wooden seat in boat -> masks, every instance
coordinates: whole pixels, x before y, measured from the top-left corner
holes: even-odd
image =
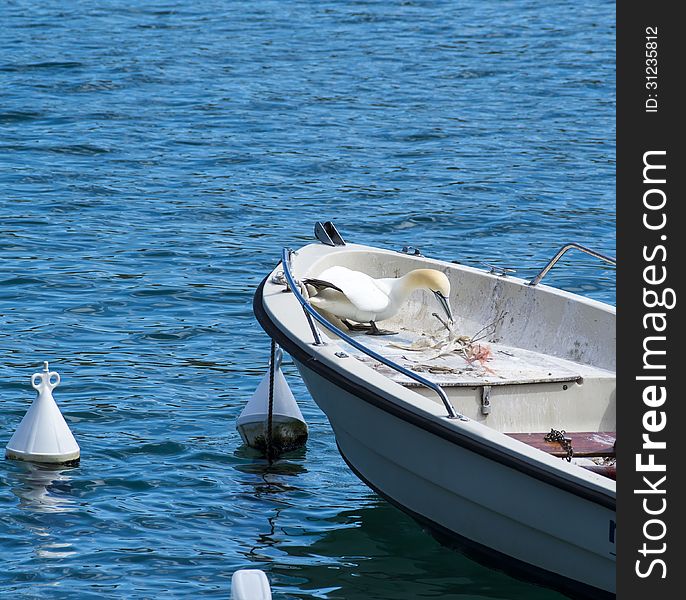
[[[610,464],[584,465],[582,465],[585,469],[589,470],[609,478],[616,481],[616,463],[612,463]]]
[[[616,432],[567,432],[566,436],[570,438],[575,457],[615,457]],[[508,436],[523,442],[538,449],[560,457],[565,456],[566,452],[558,442],[544,440],[547,433],[509,433]]]
[[[616,432],[567,432],[565,436],[571,439],[574,457],[581,458],[616,458],[615,450]],[[567,454],[559,442],[545,440],[546,433],[509,433],[508,436],[523,442],[531,446],[549,453],[554,456],[563,457]],[[582,468],[589,470],[614,480],[616,480],[616,460],[605,464],[581,464]]]

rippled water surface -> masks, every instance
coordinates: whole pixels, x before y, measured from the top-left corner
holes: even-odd
[[[310,399],[290,361],[283,368],[311,428],[307,448],[270,466],[240,445],[234,421],[266,370],[270,344],[251,314],[252,291],[288,245],[297,247],[311,238],[314,220],[334,220],[346,239],[395,249],[410,243],[429,255],[478,266],[481,261],[517,268],[521,276],[532,277],[562,242],[575,241],[615,254],[614,138],[614,3],[591,1],[306,1],[202,2],[111,0],[20,1],[3,2],[0,14],[0,445],[3,449],[34,395],[28,380],[45,359],[63,378],[55,395],[83,451],[80,467],[54,470],[0,460],[0,595],[15,598],[229,598],[231,574],[238,568],[257,567],[268,572],[276,599],[559,598],[555,593],[516,580],[441,547],[408,518],[367,490],[343,465],[326,419]],[[589,258],[571,255],[548,276],[548,282],[614,304],[614,272]]]

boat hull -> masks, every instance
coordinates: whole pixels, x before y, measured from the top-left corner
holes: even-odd
[[[555,486],[521,474],[508,467],[438,436],[387,412],[367,400],[336,385],[300,362],[295,361],[311,395],[330,420],[341,455],[359,478],[378,493],[431,529],[442,539],[469,551],[473,556],[567,593],[590,598],[610,598],[615,594],[615,546],[612,540],[616,513],[610,508],[561,490]]]

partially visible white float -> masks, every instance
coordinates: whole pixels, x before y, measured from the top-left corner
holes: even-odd
[[[231,600],[272,600],[271,590],[267,576],[262,570],[256,569],[239,569],[232,575],[231,596]]]

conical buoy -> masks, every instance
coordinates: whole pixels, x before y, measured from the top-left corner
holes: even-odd
[[[276,346],[273,363],[238,418],[236,423],[236,427],[246,445],[264,452],[270,457],[302,447],[307,442],[308,430],[305,420],[280,368],[283,355],[282,350]],[[269,416],[270,378],[273,372],[273,394],[271,428],[271,437],[269,433]]]
[[[272,595],[268,579],[265,573],[258,569],[241,569],[233,573],[231,588],[232,594],[231,596],[232,600],[272,600]]]
[[[62,464],[77,461],[80,457],[80,449],[52,395],[52,390],[60,384],[60,377],[57,372],[49,371],[48,362],[46,361],[42,372],[34,373],[31,379],[32,387],[39,393],[6,446],[6,458],[44,463]]]

